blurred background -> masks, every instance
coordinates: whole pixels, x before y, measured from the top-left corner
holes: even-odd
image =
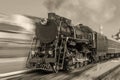
[[[31,44],[30,46],[32,40],[34,29],[33,30],[34,26],[34,22],[29,18],[25,16],[16,14],[14,15],[8,15],[0,14],[0,58],[6,58],[21,57],[26,57],[30,48]]]

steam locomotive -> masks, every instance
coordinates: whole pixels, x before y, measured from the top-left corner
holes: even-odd
[[[48,13],[48,18],[46,19],[40,18],[39,17],[35,23],[36,28],[35,30],[35,34],[32,42],[30,51],[27,59],[26,66],[26,67],[31,69],[33,68],[38,69],[42,69],[44,70],[57,72],[60,70],[68,70],[81,67],[82,66],[86,65],[89,63],[96,62],[113,57],[119,57],[120,55],[120,43],[110,40],[105,36],[92,30],[91,28],[85,25],[81,24],[75,26],[71,24],[71,20],[68,19],[57,15],[54,13]]]

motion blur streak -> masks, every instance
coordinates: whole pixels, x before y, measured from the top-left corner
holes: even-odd
[[[24,29],[20,32],[26,31],[27,32],[33,33],[34,31],[33,32],[34,28],[34,24],[32,20],[23,15],[17,14],[13,14],[15,15],[4,15],[4,16],[0,18],[0,23],[4,23],[18,26]]]

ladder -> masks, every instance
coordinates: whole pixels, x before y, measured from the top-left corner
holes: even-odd
[[[32,58],[31,53],[32,50],[36,50],[35,49],[34,47],[36,43],[36,39],[33,35],[33,37],[31,41],[31,45],[30,50],[29,50],[27,59],[26,63],[26,67],[30,68],[31,67],[29,63],[29,60]]]
[[[32,41],[31,44],[31,50],[35,50],[37,46],[37,40],[35,36],[34,36]]]
[[[62,38],[61,45],[59,51],[58,60],[58,64],[61,70],[62,68],[63,70],[65,56],[66,51],[67,47],[67,40],[63,40]]]

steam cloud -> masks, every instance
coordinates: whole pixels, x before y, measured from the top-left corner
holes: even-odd
[[[79,23],[81,20],[82,19],[86,21],[87,20],[92,21],[98,24],[102,24],[110,20],[114,17],[116,9],[116,6],[108,0],[45,0],[44,4],[45,4],[44,6],[49,10],[47,11],[52,11],[53,13],[53,11],[59,14],[69,18],[73,20],[75,23]]]
[[[59,9],[64,2],[66,0],[46,0],[44,3],[46,7],[48,10],[49,11],[56,11],[54,10]]]

